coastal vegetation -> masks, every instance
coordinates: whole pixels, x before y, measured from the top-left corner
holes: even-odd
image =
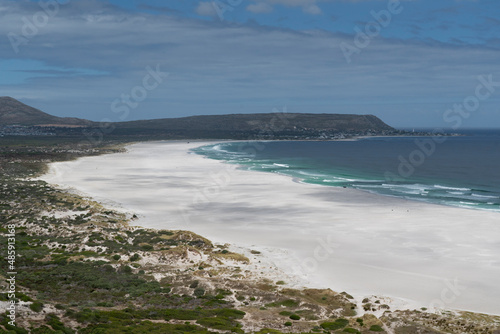
[[[205,238],[188,231],[146,229],[129,224],[138,218],[133,214],[118,212],[89,199],[32,178],[46,170],[48,162],[72,159],[87,155],[123,152],[122,142],[104,142],[97,146],[67,139],[25,137],[21,140],[5,137],[0,139],[0,232],[1,258],[0,285],[7,286],[9,267],[6,244],[13,225],[15,232],[16,323],[12,326],[7,312],[0,313],[0,333],[261,333],[413,333],[499,333],[500,317],[463,312],[432,313],[421,310],[397,310],[379,302],[376,297],[360,301],[345,292],[338,293],[328,289],[292,289],[287,284],[287,279],[271,279],[249,269],[261,255],[258,251],[250,251],[245,255],[233,251],[225,245],[215,245]],[[3,290],[0,294],[2,309],[13,298]]]

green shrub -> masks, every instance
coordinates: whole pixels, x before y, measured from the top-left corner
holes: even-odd
[[[203,296],[205,294],[205,290],[202,288],[199,287],[195,289],[193,293],[195,295],[193,296],[199,297]]]
[[[84,334],[113,333],[132,333],[136,334],[143,333],[182,333],[205,334],[209,333],[205,329],[199,326],[188,324],[171,324],[153,323],[149,321],[135,322],[132,327],[127,323],[115,322],[103,324],[95,324],[79,330],[79,333]]]
[[[240,329],[241,325],[237,322],[231,319],[220,317],[216,317],[218,318],[203,318],[196,321],[200,325],[220,330],[225,330],[233,332],[242,333],[244,332]]]
[[[140,257],[136,252],[133,256],[131,256],[129,260],[133,262],[137,261],[141,258]]]
[[[51,326],[57,333],[61,332],[65,334],[69,334],[74,333],[71,329],[65,327],[63,323],[60,320],[55,314],[48,314],[45,319],[47,322],[47,324]]]
[[[293,314],[292,312],[288,311],[283,311],[279,313],[280,315],[285,316],[289,316]]]
[[[120,260],[121,256],[118,254],[114,254],[116,255],[113,255],[112,259],[116,261]]]
[[[121,268],[123,272],[123,273],[127,274],[131,274],[132,272],[132,268],[130,266],[124,265],[126,266],[122,266]]]
[[[254,333],[257,334],[282,334],[282,332],[278,330],[274,329],[266,328],[264,328],[259,331]]]
[[[32,301],[32,299],[28,296],[24,294],[20,293],[18,294],[17,295],[17,296],[21,301],[26,302]]]
[[[349,324],[349,321],[345,319],[337,319],[333,322],[325,322],[320,325],[323,329],[330,330],[335,330],[343,328]]]
[[[296,314],[293,314],[289,316],[290,319],[295,320],[300,320],[300,316]]]
[[[296,307],[300,304],[297,301],[289,299],[290,300],[286,300],[279,302],[275,302],[264,305],[267,307],[278,307],[282,306],[290,308],[292,307]]]
[[[29,305],[29,307],[30,309],[35,312],[41,312],[43,308],[43,304],[41,302],[37,301],[34,302]]]
[[[35,329],[31,330],[30,334],[51,334],[58,333],[46,326],[42,326]],[[0,332],[0,333],[4,333],[2,332]]]
[[[354,297],[346,292],[344,291],[345,292],[341,292],[341,295],[345,296],[347,299],[354,299]]]
[[[293,300],[286,300],[280,303],[282,306],[289,307],[294,307],[298,306],[299,303],[297,301]]]
[[[382,332],[383,330],[383,328],[381,326],[377,325],[372,325],[369,329],[370,331],[377,332]]]
[[[292,326],[292,322],[291,322],[288,321],[283,324],[286,326]]]

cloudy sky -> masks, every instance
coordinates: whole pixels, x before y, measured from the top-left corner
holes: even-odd
[[[285,109],[289,112],[373,114],[395,127],[449,127],[453,118],[461,117],[461,127],[499,127],[500,121],[500,1],[495,0],[309,0],[51,0],[0,0],[0,96],[11,96],[51,114],[99,120],[130,120],[210,114],[245,113],[264,113]],[[459,108],[468,103],[468,113]]]

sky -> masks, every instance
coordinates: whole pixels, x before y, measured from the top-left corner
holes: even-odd
[[[204,0],[36,0],[0,0],[0,96],[10,96],[53,115],[84,118],[96,121],[124,121],[215,114],[283,112],[373,114],[396,128],[500,128],[500,1],[496,0]]]

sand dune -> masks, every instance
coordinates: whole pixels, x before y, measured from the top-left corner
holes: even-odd
[[[187,151],[201,143],[170,142],[166,143],[140,143],[128,147],[128,153],[82,158],[76,161],[52,163],[50,173],[42,177],[46,181],[75,189],[95,198],[138,214],[141,218],[135,223],[146,227],[190,230],[217,242],[229,243],[260,250],[284,270],[296,274],[294,284],[298,286],[329,287],[337,291],[347,291],[357,296],[380,295],[395,297],[408,302],[411,306],[456,308],[500,315],[500,288],[497,283],[500,276],[500,215],[496,213],[448,207],[379,196],[355,190],[327,187],[298,183],[286,176],[240,170],[236,166],[204,158]]]

